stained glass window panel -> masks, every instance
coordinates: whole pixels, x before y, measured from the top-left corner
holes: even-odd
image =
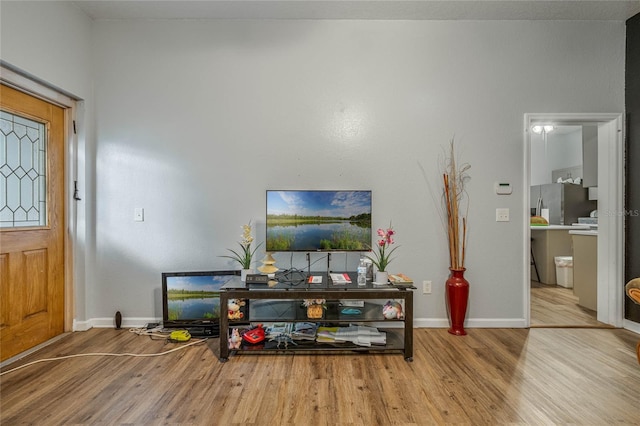
[[[0,228],[9,228],[47,226],[46,200],[46,128],[44,124],[6,111],[0,111]]]

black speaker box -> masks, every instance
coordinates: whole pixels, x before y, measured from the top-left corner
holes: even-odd
[[[245,282],[248,284],[267,284],[269,280],[268,275],[258,274],[247,274]]]

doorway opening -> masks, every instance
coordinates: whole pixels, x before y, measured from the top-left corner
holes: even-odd
[[[623,288],[617,284],[622,282],[623,260],[623,217],[615,213],[623,210],[623,155],[622,116],[618,114],[525,114],[525,153],[524,198],[526,218],[524,257],[529,264],[525,266],[524,294],[527,325],[533,327],[619,327],[622,323]],[[531,222],[547,222],[541,226],[531,225]],[[593,267],[586,271],[585,265]]]

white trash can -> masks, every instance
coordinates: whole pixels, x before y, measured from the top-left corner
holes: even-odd
[[[558,256],[553,259],[555,259],[556,273],[557,281],[557,285],[567,288],[573,288],[573,258],[570,256]]]

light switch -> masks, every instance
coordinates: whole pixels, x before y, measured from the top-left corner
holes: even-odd
[[[135,208],[134,211],[134,221],[139,222],[145,221],[144,220],[144,209],[142,208]]]
[[[496,211],[496,221],[499,222],[508,222],[510,221],[509,216],[509,209],[507,208],[497,208]]]

